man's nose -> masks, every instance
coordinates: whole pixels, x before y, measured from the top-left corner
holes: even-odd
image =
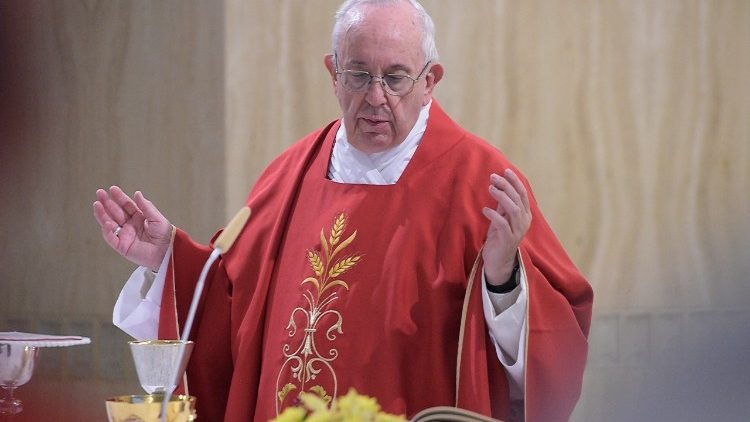
[[[384,104],[387,101],[385,89],[385,82],[383,78],[379,76],[374,76],[371,80],[366,93],[366,100],[370,105],[377,106]]]

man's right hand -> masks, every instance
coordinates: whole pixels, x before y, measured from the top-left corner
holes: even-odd
[[[172,225],[150,201],[146,199],[140,191],[136,191],[132,199],[117,186],[112,186],[108,192],[102,189],[96,191],[97,200],[93,204],[94,215],[101,228],[103,238],[114,250],[135,264],[157,271],[171,242],[172,230]]]

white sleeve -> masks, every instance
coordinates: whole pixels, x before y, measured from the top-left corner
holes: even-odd
[[[139,267],[133,272],[121,291],[113,310],[113,324],[131,336],[139,340],[158,339],[158,329],[160,313],[160,307],[169,260],[172,254],[172,245],[170,245],[156,274],[147,267]]]
[[[482,280],[482,289],[484,313],[490,336],[493,340],[498,358],[509,376],[510,392],[510,399],[515,400],[524,399],[525,368],[524,353],[526,342],[526,317],[528,288],[525,272],[520,269],[518,273],[519,284],[513,291],[506,293],[492,293],[487,290],[484,274]]]

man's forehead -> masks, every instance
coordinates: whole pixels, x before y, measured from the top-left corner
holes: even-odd
[[[395,48],[419,48],[423,33],[422,28],[417,19],[413,10],[405,10],[401,7],[387,6],[380,7],[370,6],[352,13],[355,18],[351,20],[342,33],[341,42],[359,44],[375,44],[382,47]]]
[[[400,26],[402,27],[419,25],[417,14],[417,10],[408,2],[400,3],[372,4],[364,4],[349,10],[346,15],[347,25],[349,29],[354,27],[372,25],[376,27],[383,27],[389,25]]]
[[[347,68],[372,69],[378,69],[413,70],[420,65],[423,55],[420,49],[412,50],[406,50],[398,52],[375,48],[369,49],[345,48],[339,53],[337,58],[339,65]]]
[[[382,33],[369,33],[357,31],[351,31],[345,35],[340,45],[340,51],[337,52],[339,63],[351,65],[406,68],[413,68],[421,62],[424,54],[421,43],[421,37],[410,36],[410,34],[392,33],[388,34]]]

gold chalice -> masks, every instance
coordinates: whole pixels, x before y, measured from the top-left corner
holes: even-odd
[[[182,380],[194,343],[191,341],[167,340],[129,341],[131,352],[140,384],[147,394],[143,395],[129,395],[114,397],[107,400],[106,405],[109,422],[156,422],[160,421],[181,422],[193,421],[196,417],[195,408],[195,397],[184,395],[170,395]],[[168,401],[165,407],[165,397]]]
[[[0,414],[5,415],[10,415],[20,413],[23,409],[22,401],[13,396],[14,391],[18,386],[26,384],[31,378],[39,352],[37,347],[21,345],[13,345],[6,343],[0,344],[0,386],[3,390],[3,396],[0,400]]]
[[[106,405],[107,413],[109,422],[154,422],[159,421],[164,398],[164,394],[150,394],[148,395],[129,395],[114,397],[107,400]],[[168,405],[166,420],[170,422],[191,422],[196,420],[195,405],[195,397],[183,395],[176,395],[171,397]]]

